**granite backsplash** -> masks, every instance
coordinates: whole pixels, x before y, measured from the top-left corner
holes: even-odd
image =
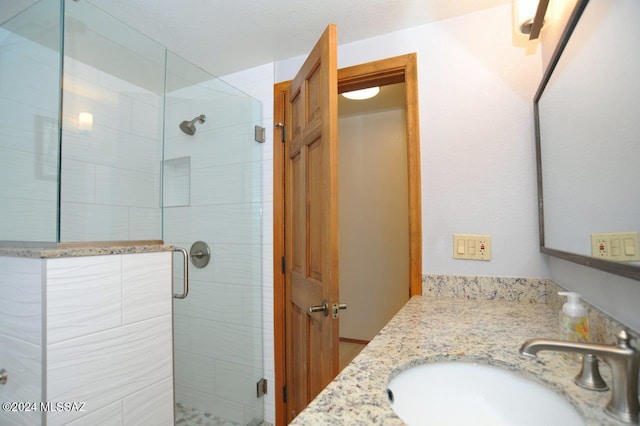
[[[568,291],[549,279],[478,276],[467,276],[424,274],[422,278],[422,292],[424,297],[441,297],[475,299],[498,300],[526,303],[545,303],[551,306],[554,311],[559,313],[566,298],[558,295],[558,291]],[[591,330],[591,341],[598,343],[612,344],[616,342],[615,334],[624,327],[633,337],[632,344],[636,347],[640,347],[640,333],[625,326],[585,301],[580,301],[587,308]]]

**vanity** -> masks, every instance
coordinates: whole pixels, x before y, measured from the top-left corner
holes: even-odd
[[[556,339],[558,334],[558,314],[554,303],[523,301],[489,300],[443,297],[414,296],[361,352],[312,402],[291,424],[296,425],[322,424],[377,425],[405,425],[392,409],[387,392],[388,382],[400,373],[418,364],[434,362],[465,362],[493,365],[514,372],[543,385],[561,395],[574,406],[587,425],[624,425],[603,412],[603,408],[611,396],[610,391],[599,392],[582,389],[572,382],[580,369],[580,362],[567,360],[561,353],[544,352],[535,361],[520,355],[519,350],[523,342],[533,337]],[[601,362],[600,371],[604,380],[611,384],[610,369]]]

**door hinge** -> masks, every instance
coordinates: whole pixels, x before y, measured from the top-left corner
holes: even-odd
[[[281,257],[281,271],[283,274],[286,273],[286,259],[283,255],[283,257]]]
[[[254,130],[254,139],[256,142],[263,143],[266,141],[266,130],[263,126],[255,125]]]
[[[284,385],[282,394],[283,398],[283,402],[286,403],[287,403],[288,398],[287,387],[285,386]]]
[[[267,380],[263,378],[257,382],[257,398],[259,398],[267,394]]]
[[[274,127],[282,129],[281,130],[281,142],[285,143],[285,134],[286,136],[285,129],[285,124],[281,122],[277,122],[279,123],[275,123]]]

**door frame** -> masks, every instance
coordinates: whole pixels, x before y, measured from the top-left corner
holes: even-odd
[[[418,95],[417,54],[413,53],[344,68],[338,70],[338,93],[370,87],[405,82],[406,122],[409,205],[409,297],[422,294],[422,232],[420,148]],[[282,260],[285,254],[284,173],[285,168],[283,136],[289,140],[289,127],[276,124],[274,128],[273,147],[273,192],[274,294],[274,316],[275,410],[276,425],[285,425],[286,417],[285,387],[286,383],[285,369],[286,339],[284,274]],[[288,123],[290,111],[285,111],[285,102],[291,82],[282,82],[274,84],[274,123]]]

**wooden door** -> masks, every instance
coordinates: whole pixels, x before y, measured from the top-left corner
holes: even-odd
[[[329,25],[291,84],[287,103],[289,127],[285,144],[285,291],[287,422],[291,421],[338,373],[338,320],[329,312],[308,312],[311,306],[320,306],[325,302],[330,306],[338,300],[337,123],[337,59],[336,26]]]
[[[285,195],[285,175],[290,175],[289,166],[289,147],[291,139],[291,109],[289,104],[291,85],[291,81],[274,84],[274,121],[279,123],[274,129],[274,183],[274,338],[276,408],[276,425],[283,425],[290,422],[294,413],[301,408],[289,409],[287,401],[293,401],[292,385],[291,375],[287,374],[288,345],[287,341],[290,328],[286,326],[285,316],[289,314],[289,287],[291,280],[290,273],[284,273],[290,266],[285,267],[281,261],[288,252],[285,248],[286,244],[285,233],[285,213],[290,214],[285,204],[290,202]],[[418,123],[417,57],[415,53],[349,67],[338,70],[338,93],[373,86],[405,82],[406,92],[408,168],[409,178],[410,286],[410,295],[420,295],[422,287],[421,281],[422,265],[420,165],[420,141]]]

